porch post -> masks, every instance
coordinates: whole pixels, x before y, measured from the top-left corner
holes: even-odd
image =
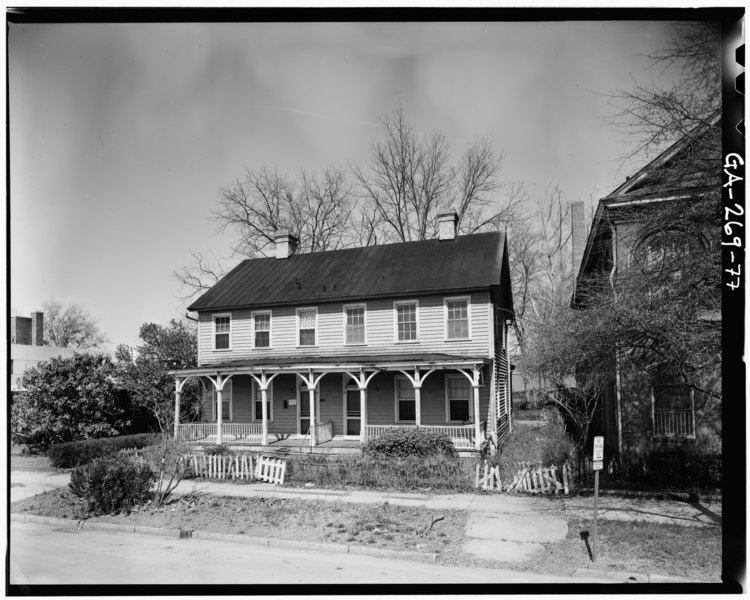
[[[268,431],[268,418],[267,395],[267,387],[263,386],[261,389],[262,415],[262,445],[265,446],[267,445]]]
[[[310,446],[313,447],[316,445],[316,431],[315,426],[316,422],[315,407],[315,384],[308,386],[309,390],[310,416]],[[311,383],[315,383],[313,381],[312,373],[310,373],[310,379]]]
[[[415,371],[413,383],[415,398],[415,422],[417,427],[421,427],[421,384],[423,380],[420,380],[419,373],[419,368],[415,366]]]
[[[180,409],[180,405],[181,387],[179,378],[175,378],[175,409],[174,432],[174,437],[176,441],[178,434],[179,425]]]
[[[475,430],[475,447],[478,451],[481,446],[480,406],[479,401],[480,375],[481,375],[479,367],[475,365],[473,372],[473,379],[472,383],[473,393],[473,406]]]
[[[367,392],[366,387],[360,387],[360,428],[361,426],[360,435],[360,443],[362,444],[366,442],[367,414]]]
[[[216,406],[217,416],[217,445],[222,445],[222,405],[223,383],[221,376],[217,376],[217,383],[216,390],[217,402]]]

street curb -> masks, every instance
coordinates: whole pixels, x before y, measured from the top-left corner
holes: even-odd
[[[286,548],[314,550],[335,553],[347,553],[432,563],[437,563],[437,554],[414,551],[409,551],[332,543],[302,541],[271,538],[259,538],[238,534],[228,534],[195,530],[185,530],[146,526],[120,524],[95,521],[66,519],[29,514],[11,513],[11,521],[28,522],[60,526],[67,530],[103,530],[142,535],[161,536],[169,538],[186,539],[192,538],[246,544]]]
[[[583,568],[574,570],[573,577],[594,578],[603,578],[612,580],[613,582],[626,583],[687,583],[692,584],[705,582],[698,580],[692,580],[680,577],[664,575],[614,571],[610,571],[594,569]]]

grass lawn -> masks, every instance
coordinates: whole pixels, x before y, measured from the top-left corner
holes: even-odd
[[[603,570],[667,575],[686,578],[696,581],[719,581],[721,573],[721,528],[717,526],[702,527],[633,521],[598,520],[597,562],[592,562],[589,552],[593,544],[593,520],[571,519],[568,524],[569,529],[566,538],[560,542],[548,545],[524,562],[511,567],[551,574],[570,575],[578,568],[591,568]],[[582,532],[588,532],[588,547],[583,538]]]
[[[178,499],[158,510],[149,505],[135,509],[128,514],[98,516],[95,520],[132,525],[143,525],[305,541],[340,543],[403,550],[414,550],[438,554],[438,563],[464,566],[506,568],[555,575],[571,575],[580,568],[668,575],[699,581],[718,580],[721,570],[721,527],[697,527],[628,521],[598,520],[599,541],[597,562],[593,564],[581,532],[592,534],[592,520],[570,520],[567,538],[557,543],[541,545],[540,550],[522,562],[505,563],[477,558],[462,551],[469,514],[465,511],[433,511],[384,503],[365,505],[297,499],[267,498],[239,498],[196,495]],[[11,511],[64,518],[77,519],[87,517],[82,501],[65,488],[11,503]],[[443,516],[430,531],[420,532],[433,516]]]

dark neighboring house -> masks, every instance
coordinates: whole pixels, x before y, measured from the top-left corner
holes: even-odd
[[[455,212],[439,216],[439,239],[354,248],[307,254],[295,254],[296,239],[289,235],[276,236],[276,257],[244,260],[188,308],[198,313],[198,367],[173,372],[179,388],[188,377],[200,377],[212,391],[203,403],[201,423],[177,424],[174,433],[181,439],[217,443],[266,446],[305,445],[322,448],[355,448],[395,427],[418,427],[447,434],[462,451],[476,451],[488,436],[500,444],[510,431],[510,374],[507,350],[508,325],[513,316],[506,242],[502,232],[457,236]]]
[[[623,288],[623,273],[632,268],[646,269],[670,263],[671,277],[680,277],[682,260],[684,267],[695,251],[707,256],[716,256],[719,236],[710,223],[690,240],[682,231],[671,232],[662,225],[649,234],[649,220],[655,206],[686,206],[697,198],[704,198],[720,189],[720,167],[716,168],[716,157],[701,154],[697,147],[710,147],[709,136],[720,136],[720,119],[716,116],[709,125],[698,128],[674,144],[599,202],[587,237],[583,246],[582,204],[574,214],[574,257],[578,249],[580,264],[571,306],[584,310],[590,301],[585,294],[585,283],[594,275],[606,275],[619,294],[633,293],[631,289]],[[592,425],[592,435],[605,435],[606,456],[649,452],[667,447],[696,448],[715,455],[721,448],[721,403],[684,384],[668,369],[663,369],[653,362],[641,368],[622,369],[619,365],[601,399],[598,418]],[[690,323],[720,327],[721,314],[714,310],[697,309]],[[720,367],[701,373],[708,386],[720,381]],[[669,285],[670,279],[662,276],[662,285]],[[659,289],[654,289],[654,300],[658,301]]]

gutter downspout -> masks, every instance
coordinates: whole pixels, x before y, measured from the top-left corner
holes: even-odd
[[[622,458],[622,405],[621,382],[619,352],[617,346],[615,349],[615,383],[616,409],[617,425],[618,447],[618,455]],[[612,245],[613,267],[609,277],[610,284],[616,302],[617,296],[614,284],[614,279],[616,274],[618,261],[617,244],[617,230],[611,222],[610,227],[612,231]]]

